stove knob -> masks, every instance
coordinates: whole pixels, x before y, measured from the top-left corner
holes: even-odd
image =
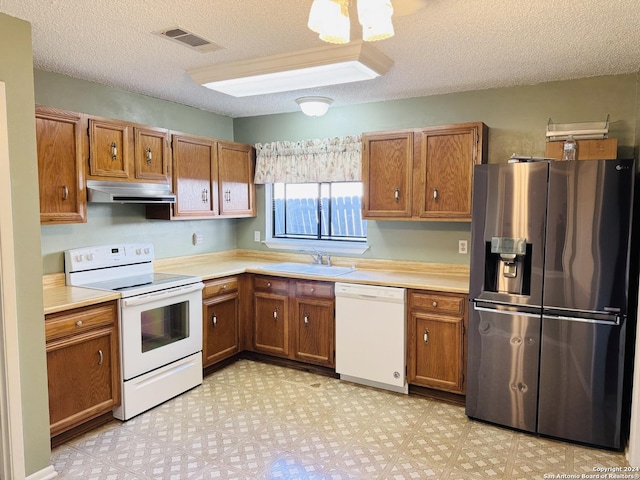
[[[136,255],[141,255],[142,253],[142,249],[138,248],[136,250]]]
[[[91,253],[85,255],[86,260],[91,261],[93,260],[93,254]]]
[[[75,254],[74,260],[77,262],[82,262],[82,255],[80,254],[76,255]]]
[[[144,249],[145,254],[149,254],[150,252],[150,247],[149,249],[148,247]]]

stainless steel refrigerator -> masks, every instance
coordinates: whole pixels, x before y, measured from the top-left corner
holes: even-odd
[[[623,447],[625,427],[623,397],[626,336],[634,324],[628,316],[628,301],[634,165],[633,160],[599,160],[595,161],[539,162],[479,165],[474,170],[470,287],[466,414],[471,417],[522,430],[597,446],[619,449]]]

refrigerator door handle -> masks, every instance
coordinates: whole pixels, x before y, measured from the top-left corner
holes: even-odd
[[[532,318],[540,318],[540,314],[529,313],[520,311],[505,310],[501,309],[493,308],[482,307],[478,305],[478,304],[474,302],[474,310],[482,312],[497,313],[513,316],[525,317]]]
[[[613,320],[605,320],[589,318],[574,317],[558,315],[543,314],[543,319],[557,320],[562,321],[571,321],[588,323],[595,324],[616,325],[620,325],[621,320],[620,316],[616,315]]]

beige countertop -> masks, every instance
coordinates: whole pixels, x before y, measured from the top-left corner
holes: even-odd
[[[198,276],[205,280],[246,273],[253,273],[294,278],[375,285],[391,286],[456,293],[468,293],[468,266],[464,265],[441,264],[382,260],[368,260],[340,257],[333,257],[333,265],[355,267],[355,271],[340,276],[310,275],[289,273],[269,270],[269,265],[282,262],[295,262],[308,263],[308,255],[267,253],[245,250],[236,250],[199,255],[155,260],[154,271]],[[45,315],[48,314],[103,302],[119,298],[120,294],[78,287],[65,286],[63,274],[54,274],[43,277]]]

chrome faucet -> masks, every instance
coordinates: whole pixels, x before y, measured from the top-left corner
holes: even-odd
[[[323,263],[323,256],[324,254],[316,249],[314,246],[311,247],[312,251],[308,250],[300,250],[300,252],[306,253],[312,257],[313,263],[320,265],[324,264]]]

